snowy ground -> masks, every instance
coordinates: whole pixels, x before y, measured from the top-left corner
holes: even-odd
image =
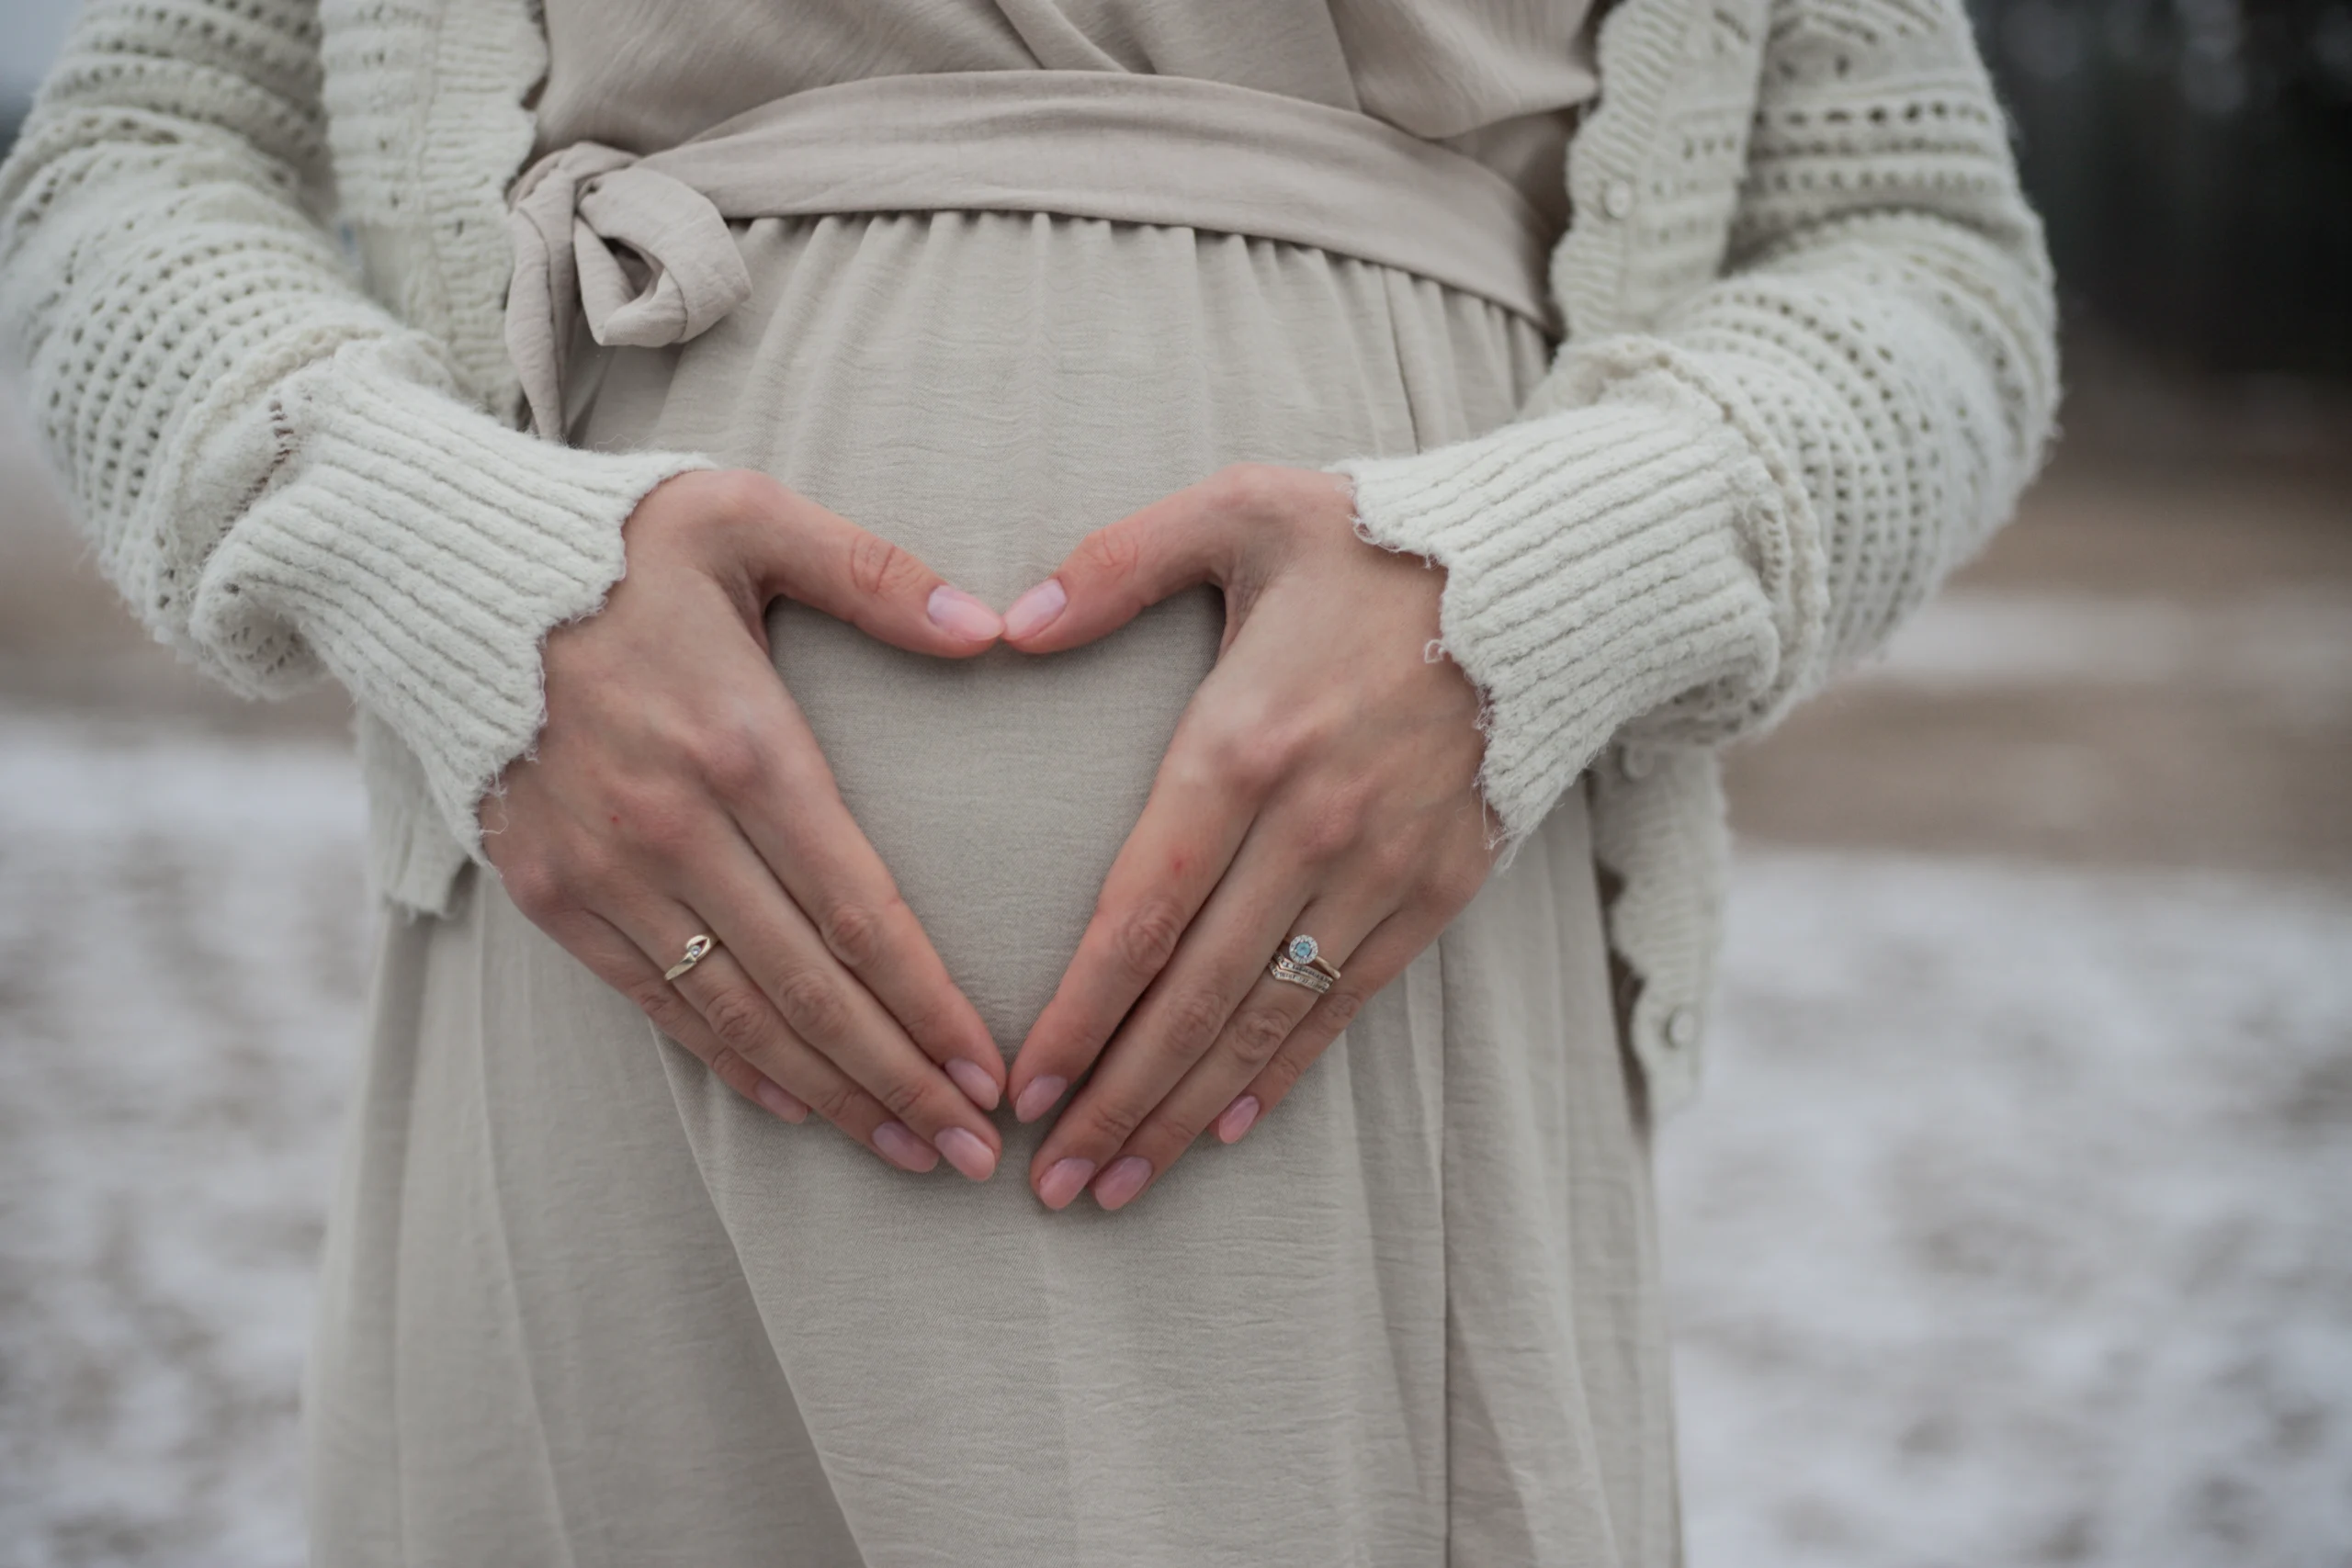
[[[1691,1554],[1699,1568],[2059,1562],[2320,1568],[2352,1557],[2352,890],[2193,873],[2060,872],[2023,865],[1779,850],[1746,855],[1736,886],[1724,1014],[1705,1098],[1664,1140],[1665,1226],[1675,1293]],[[337,1102],[353,1058],[368,923],[357,878],[358,802],[351,765],[330,744],[220,739],[0,710],[0,1562],[264,1567],[299,1562],[294,1401]]]
[[[2043,1562],[2119,1568],[2352,1568],[2352,472],[2112,457],[2061,464],[2028,499],[2025,517],[1873,667],[1735,761],[1734,816],[1747,829],[1705,1097],[1662,1137],[1664,1224],[1678,1345],[1688,1526],[1695,1568],[1965,1568]],[[77,556],[0,380],[0,1567],[277,1568],[300,1562],[295,1404],[325,1187],[356,1038],[370,921],[358,880],[359,800],[334,698],[269,711],[242,708],[157,656]]]

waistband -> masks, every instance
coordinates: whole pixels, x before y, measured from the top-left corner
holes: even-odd
[[[560,440],[563,358],[578,309],[602,345],[661,346],[693,339],[749,298],[752,283],[726,222],[758,218],[939,210],[1032,212],[1233,233],[1305,245],[1412,273],[1483,298],[1556,332],[1544,278],[1549,237],[1540,216],[1510,182],[1473,159],[1362,114],[1219,82],[1119,73],[1023,71],[928,73],[867,79],[796,93],[741,114],[680,145],[641,157],[590,141],[543,157],[515,185],[509,221],[515,254],[505,333],[538,431]]]

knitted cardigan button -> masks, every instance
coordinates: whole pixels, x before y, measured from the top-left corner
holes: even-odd
[[[1700,1018],[1695,1009],[1683,1005],[1673,1010],[1665,1021],[1664,1035],[1668,1044],[1677,1050],[1689,1051],[1697,1045],[1700,1035]]]
[[[1602,210],[1611,220],[1623,220],[1632,213],[1636,195],[1631,180],[1620,177],[1610,181],[1603,191]]]
[[[1638,746],[1631,744],[1620,744],[1617,763],[1621,775],[1629,782],[1638,782],[1648,776],[1654,766],[1648,751]]]

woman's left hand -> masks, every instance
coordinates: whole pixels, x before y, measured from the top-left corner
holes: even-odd
[[[1419,557],[1390,554],[1355,536],[1349,482],[1319,471],[1247,464],[1228,469],[1092,534],[1006,614],[1006,640],[1027,653],[1049,654],[1099,638],[1168,595],[1209,581],[1224,589],[1227,621],[1217,663],[1183,714],[1139,821],[1114,863],[1074,959],[1011,1067],[1008,1089],[1021,1121],[1039,1118],[1091,1066],[1092,1074],[1042,1142],[1029,1170],[1034,1190],[1057,1211],[1091,1183],[1102,1207],[1117,1210],[1169,1168],[1207,1125],[1229,1145],[1275,1105],[1374,992],[1397,975],[1476,893],[1493,865],[1487,818],[1474,784],[1483,756],[1476,691],[1452,660],[1431,655],[1445,574]],[[1304,932],[1343,976],[1324,995],[1269,975],[1276,949]]]

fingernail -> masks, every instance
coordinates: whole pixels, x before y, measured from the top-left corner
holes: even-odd
[[[996,1167],[996,1157],[984,1142],[968,1130],[959,1127],[951,1127],[943,1131],[935,1141],[938,1150],[959,1173],[975,1181],[985,1181],[991,1176]]]
[[[1034,1122],[1046,1112],[1057,1101],[1067,1087],[1067,1079],[1058,1076],[1045,1076],[1033,1080],[1018,1097],[1014,1108],[1017,1120],[1023,1123]]]
[[[972,640],[994,640],[1004,631],[1003,622],[980,601],[959,590],[943,584],[933,591],[927,602],[927,615],[934,625],[956,636]]]
[[[994,1110],[1001,1100],[1001,1090],[988,1073],[975,1063],[961,1058],[950,1060],[945,1066],[946,1073],[969,1100],[981,1111]]]
[[[1031,635],[1051,623],[1067,605],[1067,593],[1057,579],[1049,578],[1021,595],[1008,610],[1003,619],[1005,636],[1016,638]]]
[[[1152,1173],[1150,1164],[1139,1156],[1126,1156],[1114,1163],[1095,1186],[1094,1194],[1101,1207],[1107,1211],[1115,1211],[1131,1200],[1139,1192]]]
[[[893,1121],[880,1124],[874,1132],[873,1142],[877,1150],[891,1162],[913,1173],[926,1173],[934,1168],[940,1159],[938,1152],[920,1140],[902,1123]]]
[[[780,1118],[789,1122],[799,1123],[808,1115],[808,1107],[768,1080],[763,1080],[754,1087],[754,1096],[763,1106]]]
[[[1235,1143],[1253,1125],[1261,1109],[1261,1103],[1255,1095],[1245,1094],[1231,1103],[1218,1119],[1216,1129],[1217,1135],[1222,1142],[1228,1145]]]
[[[1083,1189],[1096,1168],[1093,1161],[1070,1156],[1059,1161],[1050,1168],[1039,1184],[1038,1195],[1048,1208],[1057,1211],[1067,1206]]]

